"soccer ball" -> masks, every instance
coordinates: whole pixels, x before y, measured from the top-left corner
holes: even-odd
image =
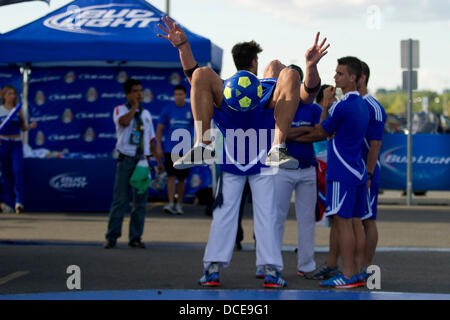
[[[231,77],[224,82],[224,88],[223,93],[225,101],[229,107],[236,111],[249,111],[258,106],[262,96],[262,86],[256,75],[248,71],[242,70],[237,72]]]

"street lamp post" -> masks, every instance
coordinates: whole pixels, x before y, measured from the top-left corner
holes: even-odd
[[[417,89],[417,72],[412,70],[419,67],[419,41],[417,40],[408,39],[408,40],[401,40],[401,67],[405,69],[403,77],[403,88],[408,92],[407,115],[407,128],[408,132],[407,139],[407,161],[406,184],[407,197],[406,202],[407,206],[412,206],[412,195],[413,191],[412,180],[412,146],[413,148],[412,139],[412,131],[413,99],[412,90]]]

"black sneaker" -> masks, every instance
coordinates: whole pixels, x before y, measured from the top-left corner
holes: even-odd
[[[265,165],[273,167],[277,167],[285,169],[298,169],[299,165],[299,164],[298,160],[291,156],[288,151],[287,148],[279,148],[274,150],[270,150],[266,158]]]
[[[136,248],[145,249],[146,247],[146,245],[142,242],[139,240],[133,240],[128,243],[128,245],[132,248]]]
[[[197,145],[199,146],[195,146],[184,155],[174,162],[173,167],[178,170],[186,169],[189,168],[200,165],[207,165],[211,164],[215,162],[215,150],[208,149],[203,146]]]
[[[104,248],[105,249],[110,249],[115,248],[116,244],[116,241],[113,240],[109,240],[105,243]]]

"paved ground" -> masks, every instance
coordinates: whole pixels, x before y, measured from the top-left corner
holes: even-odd
[[[103,242],[107,224],[108,213],[27,213],[19,216],[11,214],[0,214],[0,240],[24,240],[90,242]],[[379,221],[379,246],[426,247],[439,247],[450,248],[449,226],[450,220],[450,207],[426,206],[407,207],[403,206],[388,205],[380,206]],[[206,243],[209,233],[211,217],[205,216],[203,207],[189,206],[185,207],[186,214],[182,216],[169,216],[162,211],[163,203],[149,203],[148,212],[144,231],[143,240],[150,243],[166,242],[189,243]],[[292,206],[286,226],[284,245],[296,245],[297,237],[296,222]],[[252,232],[253,226],[251,207],[247,206],[243,222],[244,232],[244,243],[253,244]],[[316,229],[316,246],[328,246],[329,227],[319,226]],[[123,243],[127,243],[129,219],[125,217],[122,236],[119,240]]]
[[[136,290],[159,289],[200,289],[196,282],[201,275],[203,249],[177,246],[158,246],[154,245],[145,250],[133,250],[126,248],[108,251],[96,246],[6,246],[1,249],[2,260],[8,264],[2,267],[2,275],[9,275],[20,272],[22,276],[0,285],[0,294],[50,292],[60,292],[67,291],[66,281],[69,276],[66,272],[69,265],[78,265],[81,270],[81,290]],[[450,252],[380,252],[373,263],[381,266],[381,287],[382,291],[399,292],[450,293],[450,276],[447,271],[450,267]],[[254,278],[254,269],[255,256],[254,251],[241,251],[234,254],[231,266],[221,274],[222,285],[220,289],[263,289],[261,280]],[[302,290],[319,290],[317,281],[300,279],[295,275],[296,255],[292,251],[283,253],[286,269],[283,274],[289,284],[289,289]],[[323,261],[326,253],[317,253],[316,258]]]
[[[0,295],[23,293],[62,292],[67,291],[66,281],[69,276],[66,272],[68,265],[77,265],[81,268],[82,290],[99,290],[198,289],[196,282],[201,275],[203,250],[207,240],[211,217],[205,215],[202,207],[186,206],[184,216],[169,216],[163,213],[161,203],[151,203],[149,208],[143,240],[149,245],[145,251],[127,248],[128,218],[124,222],[122,238],[117,249],[105,251],[102,247],[107,221],[107,213],[38,213],[27,213],[22,215],[0,214]],[[424,206],[411,207],[393,206],[380,206],[379,221],[380,240],[379,247],[374,263],[381,267],[381,290],[394,292],[450,293],[450,207]],[[244,250],[234,254],[231,266],[222,273],[222,289],[262,289],[261,281],[254,278],[255,253],[253,249],[251,208],[247,207],[243,223],[245,232]],[[294,251],[296,239],[296,223],[292,208],[287,223],[283,254],[285,266],[284,277],[289,281],[289,290],[320,290],[316,281],[299,279],[295,274],[296,258]],[[321,263],[326,257],[329,228],[322,226],[317,226],[316,261]],[[358,291],[368,291],[364,288]]]
[[[413,194],[413,205],[433,205],[450,206],[450,191],[428,191],[425,193],[419,193]],[[406,205],[406,197],[404,191],[396,190],[383,190],[379,197],[379,204],[385,204]]]

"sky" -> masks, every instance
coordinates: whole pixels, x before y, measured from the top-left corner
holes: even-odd
[[[315,33],[320,31],[330,44],[329,53],[320,61],[318,68],[323,83],[334,84],[333,76],[338,58],[350,55],[358,57],[369,65],[371,72],[369,91],[373,93],[379,88],[394,89],[402,84],[402,72],[400,59],[400,41],[410,39],[419,40],[419,50],[418,89],[441,92],[450,87],[450,0],[317,0],[313,1],[301,0],[170,0],[170,16],[192,31],[209,39],[224,50],[223,56],[222,79],[231,76],[235,71],[231,55],[231,49],[235,43],[254,40],[260,44],[264,51],[259,56],[259,73],[261,77],[265,67],[271,60],[276,59],[287,65],[293,63],[304,68],[304,53],[313,44]],[[50,6],[44,2],[36,1],[0,7],[0,33],[4,33],[37,19],[58,8],[71,2],[70,0],[51,0]],[[147,1],[164,12],[166,7],[166,0]]]

